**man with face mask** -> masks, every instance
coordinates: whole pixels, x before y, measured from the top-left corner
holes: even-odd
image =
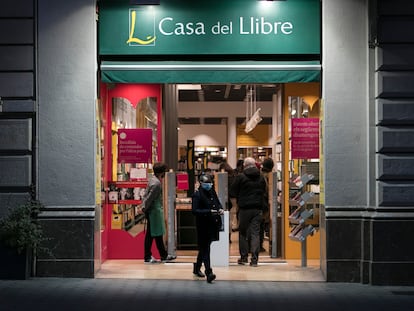
[[[223,208],[213,187],[212,177],[209,175],[201,175],[199,179],[200,185],[198,189],[194,193],[192,197],[192,211],[196,218],[197,239],[198,249],[197,261],[193,265],[193,272],[194,276],[202,278],[207,276],[207,282],[210,283],[217,278],[213,272],[211,267],[210,256],[211,242],[219,239],[219,233],[222,225],[221,220],[221,216],[224,212]],[[204,264],[205,274],[200,271],[202,264]]]

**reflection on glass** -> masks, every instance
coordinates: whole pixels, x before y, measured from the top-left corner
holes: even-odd
[[[148,97],[139,101],[135,105],[125,98],[113,98],[112,113],[113,147],[112,153],[113,165],[113,182],[110,186],[112,195],[111,202],[113,204],[112,213],[112,229],[118,229],[125,230],[133,236],[135,236],[144,231],[144,215],[138,213],[142,198],[145,191],[148,175],[151,172],[152,164],[157,161],[157,137],[158,123],[157,100],[155,97]],[[152,163],[119,163],[117,158],[118,152],[118,129],[152,129]]]

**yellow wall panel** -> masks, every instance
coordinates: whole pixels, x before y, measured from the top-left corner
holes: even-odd
[[[240,124],[237,128],[237,138],[236,143],[238,147],[269,146],[269,139],[271,131],[271,125],[263,125],[259,124],[251,132],[247,133],[245,131],[245,126]]]

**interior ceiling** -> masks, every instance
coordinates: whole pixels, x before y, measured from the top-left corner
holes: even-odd
[[[278,84],[204,84],[198,85],[195,84],[191,85],[184,85],[183,89],[179,88],[178,92],[179,102],[239,102],[243,105],[248,99],[247,95],[251,89],[255,90],[256,98],[256,102],[271,102],[274,94],[277,92]],[[201,118],[179,118],[179,124],[227,124],[227,118]],[[263,118],[260,124],[271,124],[271,118]],[[246,118],[237,118],[237,124],[244,124]],[[188,88],[195,88],[193,89],[186,89]]]
[[[240,102],[244,103],[248,90],[252,88],[256,89],[256,102],[265,101],[272,101],[272,97],[276,92],[278,84],[205,84],[201,84],[201,89],[198,90],[194,89],[179,89],[179,101],[186,102],[190,101],[193,102],[208,102],[225,101]]]

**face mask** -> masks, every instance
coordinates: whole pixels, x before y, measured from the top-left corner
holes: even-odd
[[[208,191],[212,189],[212,183],[201,183],[201,187],[206,190]]]

